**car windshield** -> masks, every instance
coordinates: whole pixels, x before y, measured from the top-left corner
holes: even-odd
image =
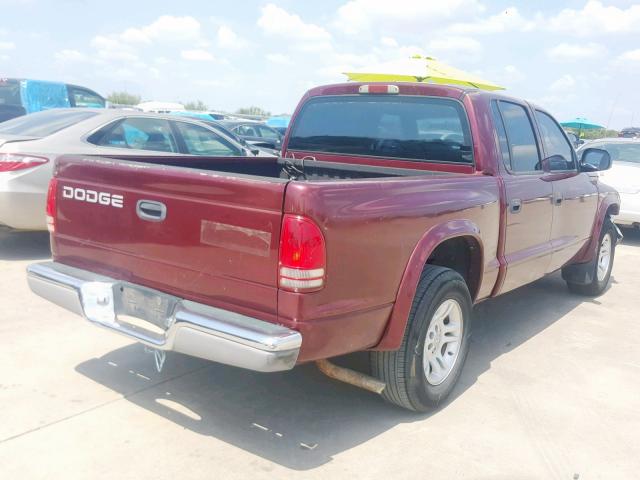
[[[467,121],[463,108],[456,100],[422,97],[364,96],[350,96],[318,97],[307,102],[292,127],[289,148],[306,151],[397,158],[409,160],[463,163],[472,164],[471,138]]]
[[[640,164],[640,143],[631,143],[627,144],[621,143],[617,144],[613,143],[601,145],[599,148],[606,150],[610,154],[612,161],[628,162]]]
[[[8,134],[42,138],[50,135],[95,115],[95,112],[83,111],[57,110],[55,109],[23,116],[0,123],[0,134]]]

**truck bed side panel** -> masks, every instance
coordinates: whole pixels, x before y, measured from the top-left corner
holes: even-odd
[[[287,189],[284,212],[309,216],[321,226],[327,242],[327,278],[325,288],[319,292],[301,294],[279,291],[279,322],[302,331],[321,325],[325,331],[321,342],[304,342],[300,360],[308,360],[373,347],[378,343],[385,330],[402,277],[410,257],[421,238],[431,229],[455,219],[469,220],[479,227],[483,244],[483,275],[478,298],[489,296],[498,272],[497,251],[500,213],[498,180],[494,177],[479,175],[451,175],[438,177],[330,183],[326,182],[292,182]]]

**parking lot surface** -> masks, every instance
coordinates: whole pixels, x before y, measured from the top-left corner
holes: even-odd
[[[640,233],[627,230],[624,243],[617,248],[611,288],[599,298],[589,299],[570,294],[558,274],[475,307],[471,353],[450,404],[432,414],[413,414],[384,403],[379,397],[323,377],[311,364],[278,374],[259,374],[175,354],[168,356],[163,373],[156,373],[152,356],[139,345],[102,330],[30,293],[25,280],[25,265],[49,258],[47,234],[0,232],[0,479],[62,479],[321,478],[638,479],[637,435],[640,430],[640,277]],[[347,360],[356,365],[362,360],[357,356]]]

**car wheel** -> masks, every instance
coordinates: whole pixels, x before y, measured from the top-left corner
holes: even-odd
[[[401,346],[397,351],[370,352],[371,371],[374,376],[386,383],[386,387],[382,394],[385,400],[407,409],[422,412],[432,409],[440,405],[451,393],[459,377],[469,349],[471,306],[471,299],[465,280],[456,272],[447,268],[429,265],[424,268],[416,293]]]

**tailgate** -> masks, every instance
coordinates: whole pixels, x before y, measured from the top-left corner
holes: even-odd
[[[288,181],[101,158],[81,158],[67,157],[58,161],[57,178],[57,222],[52,244],[55,259],[60,262],[159,290],[184,298],[252,315],[260,313],[265,320],[276,320],[278,250],[284,193]]]

